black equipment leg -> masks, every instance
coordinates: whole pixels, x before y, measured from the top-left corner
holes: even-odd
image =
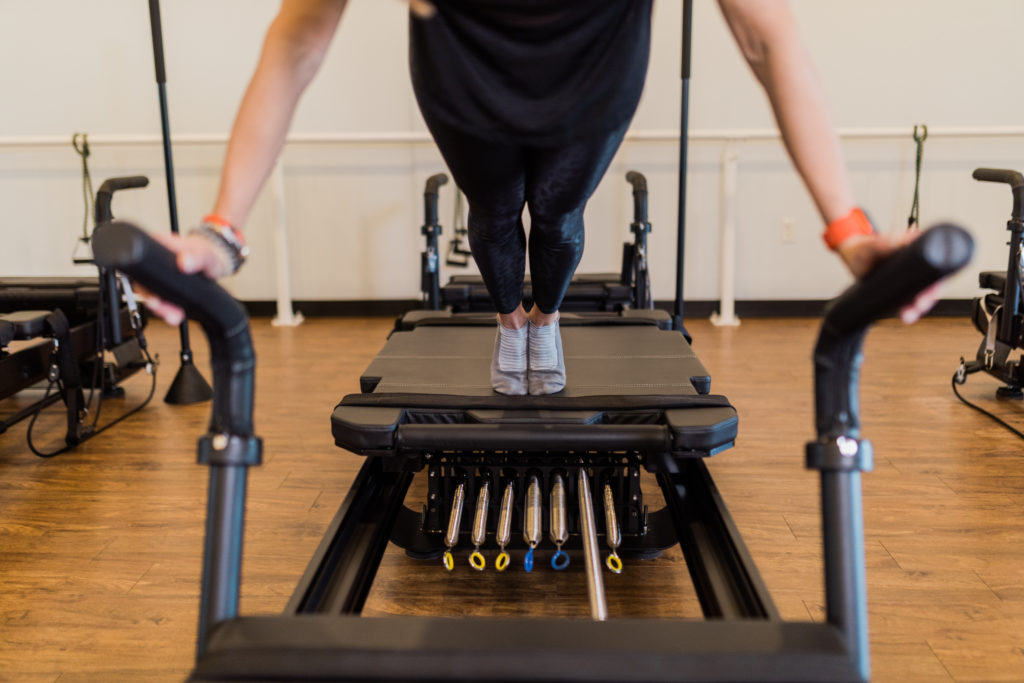
[[[179,234],[169,122],[166,91],[166,82],[159,0],[149,0],[150,19],[156,76],[160,109],[163,150],[171,229],[174,234]],[[213,390],[194,365],[189,336],[187,321],[183,321],[179,327],[180,345],[180,367],[165,397],[165,402],[177,405],[191,404],[209,400],[213,395]]]

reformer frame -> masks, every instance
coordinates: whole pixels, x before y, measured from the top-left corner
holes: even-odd
[[[860,474],[871,467],[871,446],[860,438],[857,386],[863,336],[872,321],[967,262],[973,245],[965,231],[950,225],[936,227],[899,251],[833,303],[825,318],[815,351],[816,439],[807,445],[807,466],[821,471],[826,623],[781,622],[701,458],[669,458],[658,478],[708,622],[628,619],[597,622],[542,619],[521,620],[412,617],[365,619],[358,617],[413,473],[385,466],[386,457],[370,454],[282,617],[238,617],[238,601],[247,469],[261,460],[261,444],[251,428],[254,356],[244,310],[214,282],[177,272],[172,255],[131,225],[113,223],[96,238],[96,258],[131,275],[162,298],[180,303],[209,336],[216,391],[209,431],[200,441],[198,462],[211,466],[196,667],[191,680],[445,680],[674,681],[865,680],[869,677]],[[424,432],[396,427],[395,439],[415,450]]]

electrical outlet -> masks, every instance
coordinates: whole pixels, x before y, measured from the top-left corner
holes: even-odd
[[[782,243],[790,244],[796,242],[796,236],[795,221],[793,218],[787,217],[782,219],[781,238]]]

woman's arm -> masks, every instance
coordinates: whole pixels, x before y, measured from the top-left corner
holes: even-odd
[[[244,224],[281,150],[299,98],[320,67],[348,0],[283,0],[281,7],[266,36],[259,62],[243,98],[231,132],[214,209],[215,220],[234,227],[235,240],[244,244],[244,238],[237,228]],[[157,234],[153,237],[177,253],[178,268],[187,273],[200,272],[213,279],[231,274],[237,265],[224,247],[206,233],[192,233],[180,236]],[[146,303],[152,311],[172,324],[179,324],[185,315],[180,308],[149,295]]]
[[[300,97],[320,67],[348,0],[284,0],[277,16],[268,31],[258,65],[244,96],[235,120],[228,145],[214,212],[236,227],[243,225],[280,152]]]
[[[829,223],[847,214],[855,205],[838,138],[827,108],[822,88],[810,58],[800,38],[797,25],[786,3],[779,0],[719,0],[723,14],[744,56],[767,93],[785,145],[799,173],[803,179],[825,223]]]
[[[767,93],[786,148],[826,224],[830,224],[849,215],[856,206],[836,130],[829,114],[821,85],[810,58],[800,38],[798,28],[786,2],[782,0],[718,0],[723,14],[745,58]],[[854,276],[860,277],[866,274],[878,260],[915,235],[911,232],[898,241],[874,233],[851,235],[840,241],[835,250]],[[926,291],[901,312],[905,322],[912,322],[929,310],[937,299],[939,288],[935,286]]]

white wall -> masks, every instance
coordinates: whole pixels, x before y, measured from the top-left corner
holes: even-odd
[[[75,274],[69,258],[82,221],[79,161],[69,145],[30,148],[1,144],[12,138],[47,136],[159,134],[159,121],[146,2],[139,0],[53,0],[37,3],[0,0],[0,204],[6,211],[0,247],[0,275]],[[911,202],[913,177],[912,126],[1018,126],[1024,99],[1017,82],[1016,32],[1024,19],[1024,2],[1003,0],[966,3],[949,0],[794,0],[792,6],[822,77],[839,127],[906,127],[906,138],[844,142],[858,198],[884,230],[901,231]],[[294,296],[301,299],[392,299],[418,296],[422,182],[443,166],[432,144],[291,144],[284,154]],[[808,299],[832,296],[848,278],[820,243],[820,221],[777,141],[740,143],[739,194],[738,299]],[[399,0],[353,0],[325,66],[300,105],[293,131],[310,133],[423,131],[407,75],[405,8]],[[162,5],[172,133],[177,134],[226,134],[277,3],[268,0],[165,0]],[[972,181],[969,171],[980,165],[1024,169],[1024,138],[1009,136],[990,139],[929,139],[920,199],[923,223],[946,217],[964,222],[980,241],[976,266],[949,286],[946,297],[970,297],[976,292],[974,269],[1004,267],[1009,190]],[[672,297],[677,149],[672,142],[625,143],[589,207],[585,271],[616,270],[631,214],[631,199],[623,175],[631,167],[645,172],[650,184],[655,297]],[[691,130],[765,129],[774,125],[763,95],[747,71],[712,1],[695,2]],[[686,293],[693,299],[716,299],[721,143],[693,142],[690,157]],[[657,0],[650,73],[634,131],[667,130],[678,127],[680,1]],[[149,189],[124,192],[114,204],[115,214],[161,231],[169,227],[160,146],[95,146],[90,163],[96,186],[104,177],[142,173],[152,178]],[[196,221],[212,204],[223,147],[219,144],[175,146],[176,181],[183,229]],[[247,228],[254,254],[250,263],[228,286],[242,299],[271,299],[274,295],[272,232],[277,208],[265,191]],[[780,225],[787,218],[796,222],[797,243],[782,243]],[[452,192],[442,193],[442,220],[450,237]]]

